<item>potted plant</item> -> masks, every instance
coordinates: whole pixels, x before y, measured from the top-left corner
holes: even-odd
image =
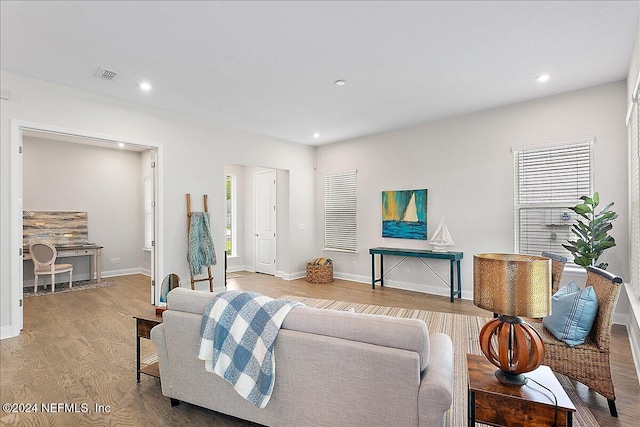
[[[595,266],[604,269],[609,265],[605,263],[597,264],[598,259],[606,249],[616,246],[615,239],[607,233],[614,227],[612,223],[618,216],[611,208],[615,203],[610,203],[597,213],[596,208],[599,204],[599,192],[594,192],[593,197],[583,196],[579,198],[583,201],[572,208],[571,209],[578,214],[577,222],[571,226],[571,231],[578,239],[574,241],[568,239],[568,244],[561,245],[573,254],[575,263],[585,268],[589,266]]]

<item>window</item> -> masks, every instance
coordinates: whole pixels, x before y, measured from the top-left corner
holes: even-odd
[[[514,149],[515,193],[515,206],[516,250],[520,254],[538,255],[544,251],[566,256],[572,261],[571,253],[561,245],[569,239],[574,239],[570,229],[576,218],[576,214],[569,208],[577,204],[581,196],[592,194],[592,173],[591,169],[592,153],[592,140],[540,148],[522,149]]]
[[[325,175],[325,249],[328,250],[351,252],[355,253],[357,249],[356,204],[357,175],[355,171],[351,172]]]
[[[232,174],[227,174],[226,177],[226,251],[229,256],[237,256],[236,221],[236,176]]]
[[[154,217],[153,212],[153,184],[152,177],[151,176],[144,178],[144,249],[151,249],[154,233],[154,226],[153,221]]]

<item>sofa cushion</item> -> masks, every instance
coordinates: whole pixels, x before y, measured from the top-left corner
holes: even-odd
[[[419,353],[421,370],[425,369],[429,362],[429,334],[425,322],[419,319],[396,318],[388,316],[306,307],[294,307],[289,313],[282,325],[283,329],[293,330],[383,346],[402,349]]]
[[[594,290],[592,286],[581,289],[573,282],[570,283],[560,288],[552,297],[552,314],[543,319],[543,324],[557,339],[562,341],[572,347],[584,343],[586,338],[590,331],[596,316],[598,308],[598,301]]]

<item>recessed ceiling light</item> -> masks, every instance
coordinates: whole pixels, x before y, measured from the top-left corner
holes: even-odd
[[[535,78],[535,80],[541,83],[546,82],[550,79],[550,75],[546,73],[542,73],[544,74],[537,75]]]
[[[339,79],[340,80],[336,80],[334,83],[339,86],[343,86],[346,85],[347,82],[345,80]]]
[[[125,144],[121,142],[120,143],[119,141],[118,146],[121,148],[125,147]]]
[[[313,134],[313,138],[319,138],[320,136],[321,135],[317,132],[316,132],[314,133]]]
[[[141,82],[139,85],[140,88],[145,91],[150,91],[152,87],[150,83],[146,82]]]

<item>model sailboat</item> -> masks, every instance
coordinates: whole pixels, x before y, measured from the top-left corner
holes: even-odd
[[[433,252],[447,252],[447,248],[455,244],[445,223],[444,216],[441,220],[432,237],[432,238],[427,242],[433,246]]]

